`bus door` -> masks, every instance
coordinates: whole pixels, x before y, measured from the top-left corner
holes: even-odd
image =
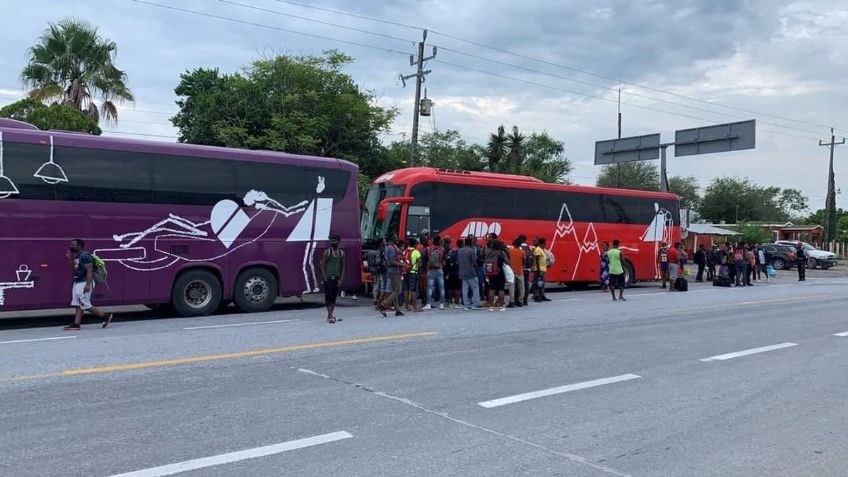
[[[405,236],[408,238],[413,237],[418,237],[421,231],[425,229],[430,230],[430,207],[426,206],[422,206],[408,205],[407,215]]]

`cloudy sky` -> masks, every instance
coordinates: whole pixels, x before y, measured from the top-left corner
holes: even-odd
[[[381,104],[398,107],[401,112],[387,141],[411,130],[413,88],[402,88],[396,74],[409,74],[408,57],[422,33],[409,25],[430,28],[428,43],[440,47],[425,86],[436,105],[433,117],[422,122],[422,129],[458,129],[469,142],[482,142],[499,124],[517,125],[524,131],[545,131],[565,142],[568,155],[576,165],[573,181],[592,185],[598,169],[593,165],[594,141],[615,137],[618,78],[622,81],[623,136],[660,132],[670,142],[676,129],[747,119],[758,119],[757,150],[669,159],[669,174],[696,175],[703,186],[722,174],[749,177],[761,184],[801,188],[810,199],[813,210],[824,206],[828,149],[818,146],[818,138],[829,138],[829,125],[848,136],[848,93],[843,86],[848,59],[848,0],[810,1],[751,0],[595,1],[409,0],[380,1],[300,0],[304,4],[390,21],[383,23],[275,0],[144,0],[247,23],[160,8],[131,0],[40,0],[36,9],[26,2],[2,0],[4,14],[0,20],[3,39],[0,60],[0,105],[21,97],[18,75],[26,59],[26,51],[49,22],[70,14],[93,22],[119,46],[117,64],[127,72],[138,103],[124,107],[114,133],[145,134],[148,139],[173,140],[176,134],[168,119],[175,111],[173,90],[182,71],[199,67],[216,67],[228,73],[269,52],[309,54],[336,47],[357,59],[348,71],[361,84],[375,92]],[[837,149],[837,186],[846,189],[837,202],[848,208],[848,146]]]

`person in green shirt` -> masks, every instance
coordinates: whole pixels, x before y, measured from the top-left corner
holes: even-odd
[[[408,255],[407,260],[409,267],[405,277],[404,287],[406,291],[405,301],[407,310],[417,312],[422,311],[418,303],[417,292],[419,285],[419,279],[421,267],[421,253],[418,249],[418,241],[412,237],[408,241],[408,247],[407,251]]]
[[[324,281],[325,306],[327,307],[327,319],[328,323],[335,323],[343,319],[334,317],[334,311],[339,288],[343,281],[345,266],[345,256],[343,250],[339,249],[340,236],[333,234],[330,238],[330,248],[326,249],[322,255],[320,266]]]
[[[623,254],[619,248],[620,244],[620,240],[614,239],[612,248],[606,252],[609,262],[610,289],[613,301],[619,300],[626,301],[623,295],[625,282],[624,261]],[[616,288],[620,291],[617,299],[615,293]]]

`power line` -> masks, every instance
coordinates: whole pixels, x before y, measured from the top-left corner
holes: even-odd
[[[691,96],[678,93],[633,82],[622,81],[621,78],[616,78],[584,69],[577,68],[508,50],[432,29],[428,29],[433,34],[461,42],[512,56],[537,62],[579,73],[648,90],[710,105],[771,118],[813,126],[827,128],[832,126],[819,123],[759,112],[754,110],[718,103]],[[425,27],[407,24],[354,13],[306,4],[289,0],[274,0],[280,3],[284,3],[297,6],[366,20],[379,23],[419,30],[427,29]],[[841,130],[848,130],[844,128],[837,128]]]
[[[225,16],[208,13],[161,4],[144,0],[133,0],[134,2],[165,9],[207,17],[246,25],[253,26],[299,35],[362,47],[369,48],[386,52],[408,56],[408,53],[403,52],[389,48],[345,40],[304,32],[243,20],[233,18]]]
[[[311,22],[334,27],[348,30],[367,34],[408,43],[414,43],[414,41],[408,39],[362,29],[343,25],[302,16],[287,13],[276,10],[268,9],[229,0],[218,0],[222,3],[228,4],[254,10],[298,19]]]
[[[518,82],[571,94],[614,103],[619,103],[616,99],[609,98],[573,90],[567,89],[501,74],[441,60],[432,60],[434,61],[449,66]],[[670,111],[632,103],[620,102],[622,104],[637,108],[664,114],[668,114],[700,121],[712,121],[709,119]],[[760,131],[782,135],[797,137],[805,139],[818,140],[810,136],[805,136],[794,134],[765,130],[758,128]]]
[[[749,118],[722,112],[716,111],[667,100],[624,90],[620,90],[614,86],[609,86],[585,81],[570,77],[547,72],[477,55],[434,44],[441,50],[464,56],[482,60],[505,66],[511,67],[530,72],[553,77],[576,83],[609,90],[619,90],[624,94],[662,103],[683,107],[703,112],[744,120]],[[812,134],[817,134],[820,132],[759,120],[764,124]]]

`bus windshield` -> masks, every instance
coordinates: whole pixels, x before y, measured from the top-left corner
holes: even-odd
[[[361,228],[361,236],[364,245],[371,243],[399,231],[401,204],[394,203],[388,204],[387,212],[384,220],[380,220],[378,208],[381,201],[386,198],[403,196],[404,185],[394,185],[383,182],[373,184],[367,195],[362,213]]]

